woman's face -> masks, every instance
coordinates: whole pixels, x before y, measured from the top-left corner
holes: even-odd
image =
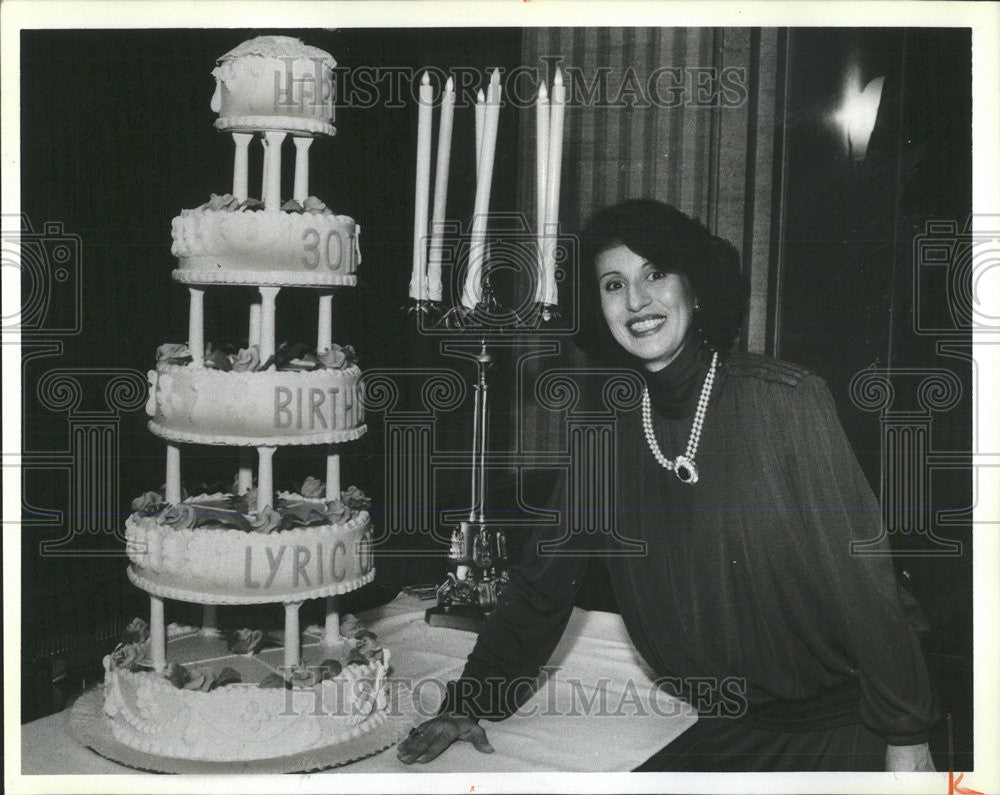
[[[627,352],[641,359],[648,370],[657,371],[668,365],[679,352],[692,320],[694,309],[694,294],[686,277],[672,273],[664,273],[623,244],[601,252],[595,260],[603,314],[614,338]]]

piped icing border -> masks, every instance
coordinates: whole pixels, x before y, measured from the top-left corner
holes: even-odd
[[[272,130],[283,131],[295,134],[302,133],[314,136],[323,135],[332,137],[336,135],[336,129],[334,125],[314,118],[285,116],[257,115],[255,116],[221,117],[214,122],[215,127],[222,131],[253,132],[265,130]]]
[[[172,277],[176,282],[186,284],[227,284],[245,286],[312,287],[352,287],[357,285],[358,279],[355,274],[339,274],[335,273],[276,271],[244,271],[220,269],[215,271],[193,268],[185,270],[177,269],[172,272]]]
[[[319,434],[298,437],[278,436],[244,437],[177,431],[166,428],[151,420],[148,424],[149,431],[168,441],[224,446],[276,447],[329,444],[353,441],[367,433],[367,426],[363,424],[354,428],[341,431],[329,431]]]

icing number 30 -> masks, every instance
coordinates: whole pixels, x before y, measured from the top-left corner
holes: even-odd
[[[329,230],[321,244],[321,236],[316,228],[308,228],[303,231],[302,239],[305,255],[302,259],[303,266],[309,270],[316,269],[322,263],[328,270],[337,270],[341,263],[341,258],[343,251],[343,242],[336,230]]]

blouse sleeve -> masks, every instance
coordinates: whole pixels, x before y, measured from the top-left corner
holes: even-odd
[[[912,597],[898,586],[888,543],[883,538],[877,547],[862,551],[852,550],[852,542],[871,542],[882,534],[881,510],[838,419],[834,403],[823,380],[809,375],[796,388],[795,408],[788,420],[786,463],[805,531],[800,539],[790,539],[792,565],[803,570],[785,580],[790,599],[800,600],[800,632],[812,648],[822,648],[831,636],[840,647],[830,652],[845,657],[859,678],[862,694],[859,717],[868,728],[895,746],[927,742],[927,732],[936,719],[926,667],[915,624],[919,609]]]
[[[508,582],[469,656],[461,678],[448,683],[441,711],[469,715],[476,718],[501,719],[513,714],[532,694],[536,677],[556,647],[572,613],[575,596],[587,568],[586,537],[571,536],[555,544],[555,549],[539,551],[541,542],[559,540],[564,523],[558,525],[538,531],[525,543],[520,562],[510,569]],[[554,497],[562,493],[564,481],[560,479]],[[561,505],[554,498],[552,505]]]

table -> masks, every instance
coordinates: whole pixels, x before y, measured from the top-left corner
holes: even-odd
[[[546,667],[547,674],[538,690],[516,715],[499,722],[482,721],[495,753],[483,755],[467,743],[457,743],[431,764],[407,766],[398,761],[394,748],[326,773],[346,773],[607,772],[632,770],[691,726],[697,719],[691,707],[654,686],[652,673],[633,648],[618,614],[575,609],[563,638]],[[432,715],[441,700],[443,683],[458,676],[475,641],[474,633],[426,625],[423,611],[433,603],[402,594],[393,601],[359,615],[392,653],[393,677],[409,681],[419,699],[422,714]],[[68,712],[61,712],[21,726],[22,774],[109,774],[138,773],[100,756],[77,743],[68,731]]]

